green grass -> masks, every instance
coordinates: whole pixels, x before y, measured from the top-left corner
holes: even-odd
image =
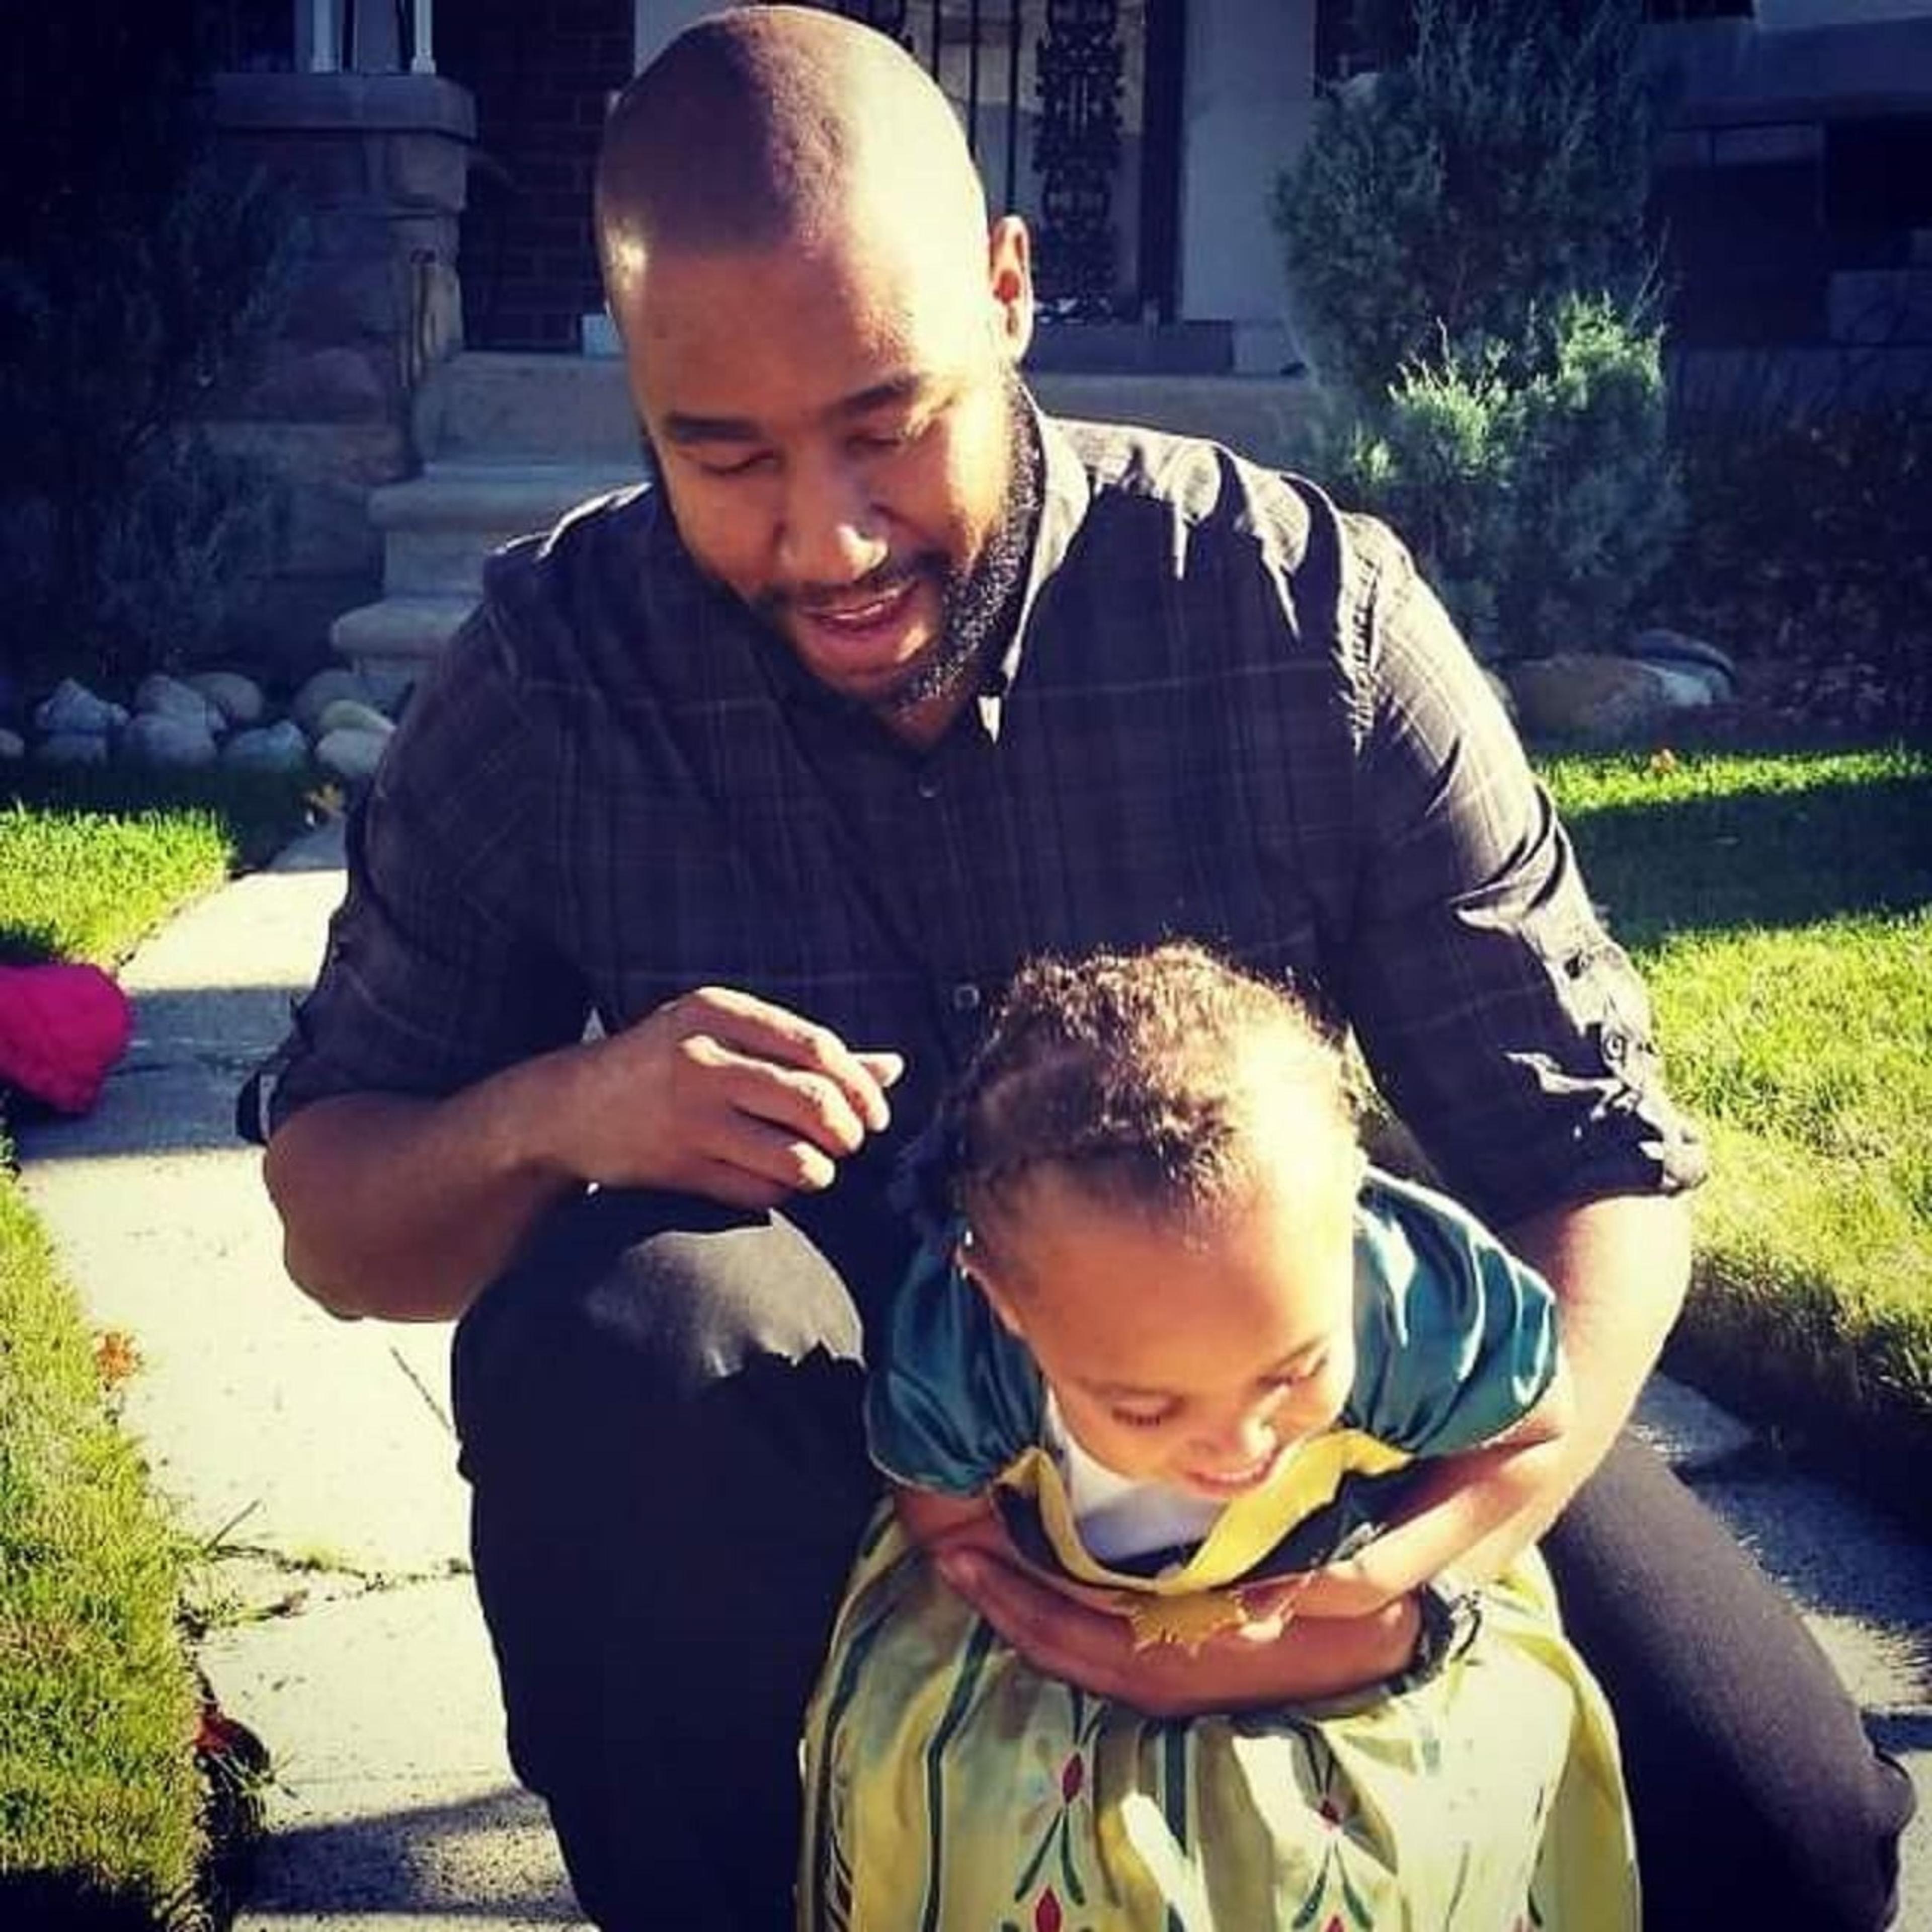
[[[1544,769],[1579,846],[1592,889],[1648,977],[1673,1091],[1704,1125],[1712,1149],[1713,1178],[1695,1198],[1696,1273],[1676,1351],[1701,1382],[1850,1450],[1932,1449],[1932,753],[1897,749],[1859,753],[1700,754],[1670,760],[1559,758]]]
[[[0,1189],[0,1898],[33,1881],[45,1922],[90,1894],[100,1906],[160,1918],[192,1895],[203,1850],[202,1793],[191,1753],[199,1714],[198,1692],[176,1622],[186,1552],[148,1490],[141,1462],[109,1414],[80,1311],[56,1271],[43,1232],[9,1181]]]
[[[82,773],[55,782],[31,775],[0,800],[0,960],[19,962],[64,958],[112,964],[172,910],[219,884],[238,864],[252,864],[267,857],[302,823],[299,790],[289,780],[189,773],[164,782],[150,776],[141,786],[122,775]]]
[[[148,1489],[141,1458],[116,1426],[85,1320],[8,1167],[9,1150],[0,1136],[0,1923],[122,1928],[189,1922],[206,1851],[206,1795],[194,1755],[200,1700],[179,1620],[191,1553]],[[111,967],[169,913],[220,883],[240,861],[262,856],[300,826],[302,802],[292,785],[198,778],[134,791],[126,779],[86,778],[0,799],[0,959],[86,959]]]

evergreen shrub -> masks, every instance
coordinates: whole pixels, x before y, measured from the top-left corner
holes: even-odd
[[[1404,536],[1466,634],[1494,656],[1516,640],[1533,640],[1543,650],[1589,648],[1612,642],[1636,593],[1669,553],[1679,525],[1656,332],[1631,324],[1610,299],[1565,295],[1512,341],[1492,337],[1448,344],[1438,358],[1406,364],[1378,408],[1356,418],[1332,457],[1337,486],[1387,518]]]
[[[1298,332],[1329,398],[1325,463],[1339,489],[1390,521],[1413,544],[1473,643],[1486,656],[1538,655],[1610,641],[1670,552],[1682,516],[1668,441],[1653,257],[1643,230],[1654,115],[1640,57],[1636,0],[1417,0],[1388,64],[1324,95],[1302,155],[1277,184],[1274,212],[1287,253]]]

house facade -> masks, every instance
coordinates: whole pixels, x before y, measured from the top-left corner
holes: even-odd
[[[440,434],[454,405],[548,380],[634,443],[616,370],[570,374],[560,365],[610,357],[590,226],[590,182],[600,127],[614,91],[714,0],[201,0],[224,136],[238,154],[290,180],[310,218],[311,272],[273,370],[224,432],[286,474],[295,501],[289,621],[298,638],[370,596],[384,579],[385,539],[368,519],[370,494],[471,444]],[[1208,428],[1267,421],[1297,366],[1281,249],[1268,214],[1273,184],[1306,136],[1318,86],[1354,64],[1350,0],[820,0],[900,40],[953,101],[995,209],[1024,214],[1034,232],[1043,319],[1029,366],[1036,382],[1107,377],[1094,406]],[[1712,377],[1773,351],[1814,389],[1926,387],[1932,353],[1932,0],[1646,0],[1650,50],[1672,104],[1655,196],[1673,284],[1672,337],[1688,368]],[[568,423],[574,404],[556,400],[534,411]]]
[[[1266,218],[1268,190],[1304,134],[1315,90],[1317,0],[824,0],[901,40],[953,100],[997,210],[1024,214],[1036,235],[1043,291],[1053,315],[1150,331],[1197,324],[1157,350],[1117,333],[1110,352],[1116,359],[1156,354],[1224,371],[1277,369],[1286,353],[1280,250]],[[599,126],[612,94],[682,28],[716,8],[707,0],[213,0],[212,40],[228,111],[262,124],[280,100],[375,91],[423,102],[432,127],[463,133],[467,152],[458,244],[465,341],[483,350],[576,353],[598,338],[583,323],[602,308],[588,224],[590,177]],[[437,113],[428,104],[457,89],[467,105]]]

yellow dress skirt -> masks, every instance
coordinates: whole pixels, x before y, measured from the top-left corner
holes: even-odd
[[[805,1822],[797,1910],[803,1932],[1633,1932],[1640,1921],[1634,1850],[1611,1718],[1601,1693],[1562,1634],[1546,1570],[1533,1554],[1485,1590],[1474,1640],[1421,1682],[1336,1702],[1175,1720],[1156,1719],[1037,1674],[907,1544],[889,1507],[874,1522],[850,1577],[803,1739]],[[1317,1568],[1358,1549],[1389,1522],[1416,1463],[1492,1441],[1539,1400],[1556,1370],[1555,1306],[1548,1288],[1454,1202],[1372,1171],[1357,1208],[1355,1383],[1336,1427],[1296,1447],[1262,1490],[1228,1504],[1198,1545],[1114,1566],[1088,1550],[1043,1431],[1046,1394],[1036,1366],[963,1276],[944,1233],[929,1241],[889,1311],[868,1383],[867,1427],[874,1461],[900,1484],[962,1497],[989,1494],[1028,1558],[1132,1605],[1137,1636],[1184,1640],[1228,1610],[1231,1588]]]
[[[797,1921],[805,1932],[1630,1932],[1639,1923],[1634,1852],[1607,1705],[1561,1631],[1546,1570],[1533,1553],[1486,1590],[1474,1641],[1426,1683],[1366,1702],[1158,1720],[1036,1673],[955,1593],[901,1532],[888,1507],[873,1524],[852,1576],[808,1720],[803,1753],[806,1816]]]

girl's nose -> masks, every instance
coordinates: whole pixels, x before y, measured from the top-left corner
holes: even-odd
[[[1229,1469],[1241,1468],[1270,1456],[1278,1444],[1278,1433],[1275,1426],[1273,1405],[1263,1408],[1248,1409],[1230,1420],[1202,1444],[1218,1466]]]

